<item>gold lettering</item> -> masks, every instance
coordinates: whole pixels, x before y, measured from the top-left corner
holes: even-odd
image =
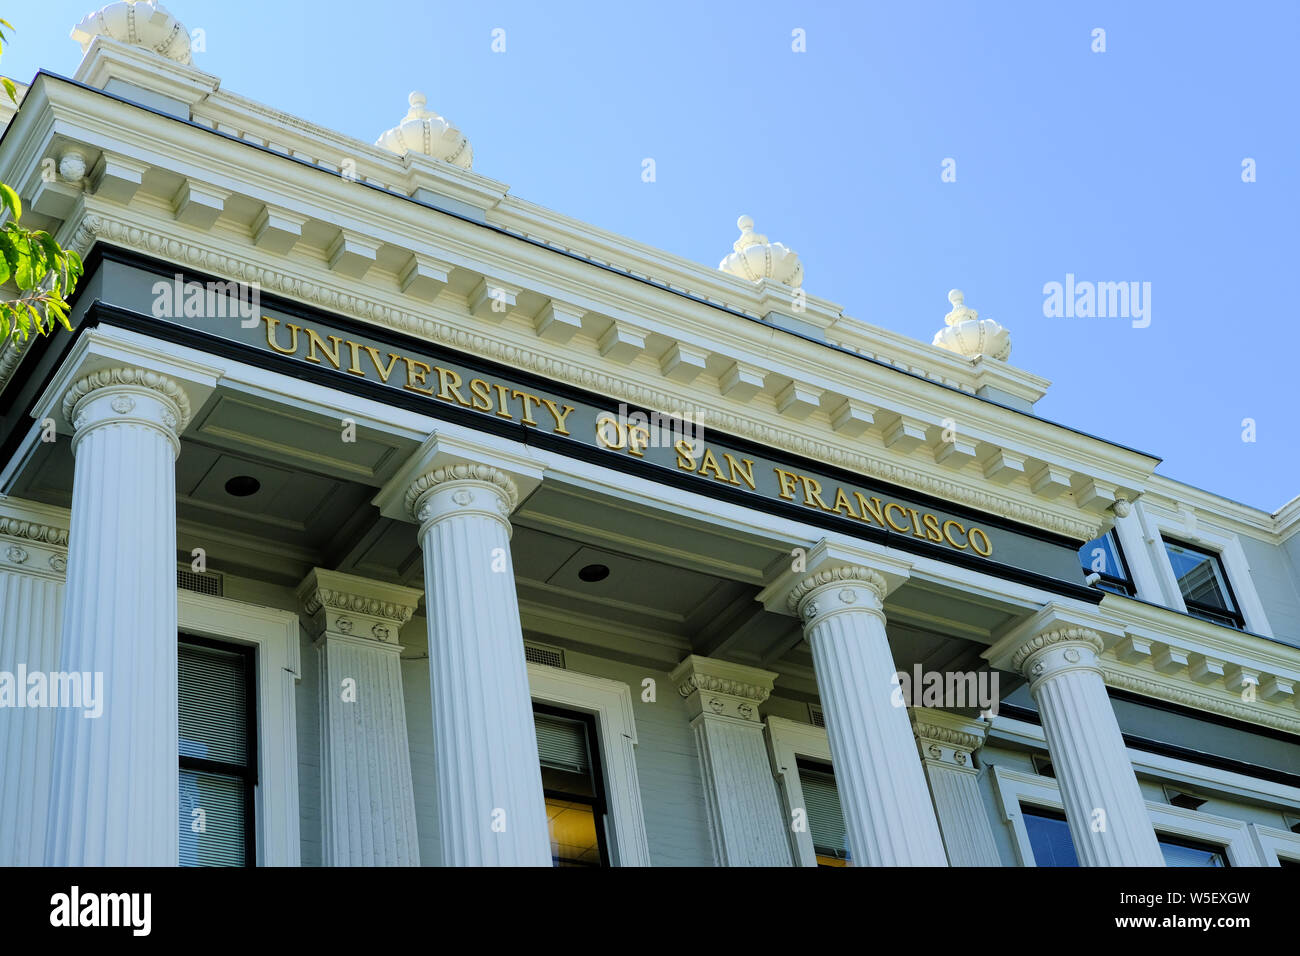
[[[921,528],[921,520],[917,509],[907,509],[912,519],[913,530],[914,536],[924,539],[926,537]]]
[[[886,521],[890,527],[897,531],[905,533],[911,530],[910,525],[896,525],[890,515],[890,510],[895,509],[906,517],[906,512],[903,507],[894,502],[890,502],[884,506],[884,516]]]
[[[313,330],[309,328],[303,328],[307,334],[309,347],[305,360],[313,363],[320,364],[320,360],[316,355],[318,347],[335,369],[341,369],[340,349],[343,341],[341,337],[331,335],[327,337],[333,345],[332,349],[327,347],[325,341]]]
[[[511,396],[522,399],[523,412],[521,416],[521,421],[525,424],[536,426],[537,423],[532,414],[532,407],[530,403],[536,403],[540,408],[541,400],[538,396],[515,389],[511,391]]]
[[[504,386],[494,383],[492,387],[497,391],[498,401],[498,409],[496,413],[498,416],[513,420],[513,417],[508,410],[507,403],[507,395],[508,391]]]
[[[794,493],[798,479],[798,475],[773,467],[778,477],[780,497],[786,500],[794,500]]]
[[[688,470],[694,472],[696,467],[693,446],[691,442],[685,439],[681,439],[676,442],[674,446],[677,456],[677,467],[681,470]]]
[[[923,518],[929,540],[937,543],[942,542],[943,538],[939,525],[937,517],[930,513],[926,513]]]
[[[815,502],[815,506],[820,507],[822,510],[829,511],[833,510],[824,502],[821,496],[822,489],[819,481],[810,477],[799,475],[800,479],[803,485],[805,505],[812,507],[813,505],[809,502]]]
[[[438,375],[439,383],[438,398],[445,401],[454,401],[463,406],[469,407],[471,403],[464,398],[460,391],[462,380],[461,376],[453,370],[438,367],[436,371]]]
[[[350,364],[347,370],[350,373],[358,376],[365,377],[365,373],[361,369],[359,363],[359,344],[347,339],[346,344],[348,345],[350,353]]]
[[[968,534],[968,538],[971,548],[978,554],[986,557],[992,555],[992,545],[986,533],[981,529],[972,526]],[[984,547],[983,550],[976,542],[976,534],[982,539]]]
[[[848,517],[859,518],[858,514],[854,511],[852,503],[842,488],[837,487],[837,491],[833,510],[839,513],[843,507]]]
[[[881,528],[886,524],[882,512],[882,500],[878,497],[872,497],[870,504],[860,492],[855,491],[854,495],[857,501],[863,520],[870,523],[869,519],[873,519]]]
[[[942,528],[943,535],[950,545],[960,550],[964,550],[969,546],[965,543],[959,543],[953,539],[952,533],[949,529],[950,526],[955,526],[958,532],[963,535],[966,533],[964,528],[961,523],[954,520],[948,520],[943,523]]]
[[[599,417],[596,422],[596,436],[598,440],[604,447],[614,450],[620,450],[624,448],[626,441],[626,436],[624,430],[616,419],[606,414]],[[614,439],[609,438],[607,429],[613,428]]]
[[[568,415],[574,411],[574,407],[570,405],[565,405],[563,411],[560,410],[556,402],[548,398],[544,398],[543,402],[555,420],[556,424],[553,432],[563,435],[568,435],[570,434],[565,424]]]
[[[724,458],[729,466],[730,482],[734,485],[739,485],[740,481],[737,476],[747,484],[751,490],[757,490],[753,472],[754,462],[749,459],[742,459],[744,467],[729,453],[724,453]]]
[[[712,450],[706,446],[703,457],[698,471],[702,476],[712,471],[712,475],[717,481],[727,482],[728,480],[723,474],[721,470],[720,465]]]
[[[290,323],[285,323],[290,332],[290,344],[288,348],[282,348],[275,341],[274,329],[280,321],[264,315],[263,320],[267,325],[267,343],[270,348],[279,353],[290,355],[296,354],[298,343],[298,335],[299,327]]]
[[[379,358],[379,354],[375,347],[366,345],[364,349],[370,356],[382,383],[387,383],[390,376],[396,363],[400,357],[395,353],[389,352],[390,361],[386,367],[381,364]]]
[[[431,396],[433,393],[431,388],[423,387],[428,375],[432,370],[431,365],[403,356],[402,360],[407,364],[407,382],[403,387],[404,389]],[[417,366],[420,370],[417,374]]]
[[[629,426],[627,430],[627,449],[629,453],[639,458],[643,457],[643,451],[649,444],[651,435],[648,430],[639,426]]]
[[[474,378],[469,383],[469,387],[473,395],[473,407],[478,410],[487,411],[492,410],[492,405],[491,392],[488,383],[482,379]]]

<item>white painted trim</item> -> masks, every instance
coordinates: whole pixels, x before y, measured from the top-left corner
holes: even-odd
[[[774,773],[782,799],[787,821],[791,821],[794,810],[805,806],[797,765],[797,757],[803,756],[831,764],[831,755],[827,732],[822,728],[775,716],[767,716],[766,721],[768,746]],[[816,855],[811,834],[806,826],[796,833],[791,826],[789,832],[796,866],[817,867]]]
[[[1249,829],[1264,866],[1280,867],[1279,857],[1291,862],[1300,863],[1300,834],[1284,830],[1252,823]]]
[[[1152,824],[1158,835],[1181,837],[1222,847],[1231,866],[1254,866],[1265,865],[1264,857],[1253,842],[1248,823],[1150,801],[1145,802]],[[1010,828],[1016,852],[1022,866],[1036,866],[1021,807],[1022,803],[1059,811],[1064,811],[1057,780],[993,765],[992,778],[1003,819]]]
[[[1136,772],[1174,783],[1179,783],[1268,804],[1300,810],[1300,788],[1217,768],[1205,766],[1176,758],[1128,748],[1127,752]],[[995,745],[1005,740],[1036,749],[1046,749],[1046,740],[1041,726],[998,714],[990,729],[988,742]]]
[[[1181,611],[1187,610],[1165,550],[1163,536],[1166,531],[1171,536],[1205,548],[1219,554],[1234,597],[1245,622],[1246,629],[1262,636],[1272,637],[1273,633],[1254,584],[1249,563],[1237,535],[1199,522],[1191,513],[1185,511],[1176,516],[1157,508],[1148,508],[1146,513],[1153,544],[1159,553],[1152,557],[1169,593],[1170,605]]]
[[[635,755],[637,740],[631,690],[628,684],[529,662],[527,666],[532,700],[595,715],[602,761],[606,778],[605,785],[613,849],[612,856],[614,865],[628,867],[652,865],[645,825]]]
[[[297,614],[183,590],[179,591],[179,629],[188,634],[256,646],[258,699],[257,720],[259,768],[255,797],[257,836],[257,862],[259,866],[300,866],[300,827],[295,692],[300,675],[300,628]]]

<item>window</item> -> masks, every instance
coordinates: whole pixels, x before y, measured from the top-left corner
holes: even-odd
[[[1072,867],[1079,865],[1065,816],[1058,811],[1022,804],[1022,812],[1036,866]],[[1157,833],[1157,838],[1167,867],[1226,867],[1228,863],[1223,848],[1186,841]]]
[[[1165,538],[1165,548],[1189,614],[1208,621],[1240,629],[1244,627],[1244,620],[1236,605],[1219,556],[1175,540]]]
[[[818,866],[845,867],[850,860],[845,823],[833,772],[828,765],[798,759],[797,764],[800,784],[803,794],[809,832],[812,838]]]
[[[606,826],[607,809],[594,718],[590,715],[570,712],[534,703],[534,719],[547,813],[553,863],[557,867],[600,867],[609,865]]]
[[[1113,531],[1101,537],[1088,542],[1079,549],[1079,556],[1085,575],[1099,574],[1100,578],[1095,586],[1103,590],[1134,597],[1135,589],[1123,558],[1122,552]]]
[[[254,661],[252,649],[181,635],[178,651],[180,808],[180,866],[250,866],[256,863],[253,791],[256,781]]]

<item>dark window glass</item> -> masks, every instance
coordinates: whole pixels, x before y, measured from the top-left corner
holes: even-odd
[[[534,704],[534,718],[549,828],[553,863],[556,867],[597,867],[609,865],[606,835],[606,805],[594,717]]]
[[[215,643],[182,635],[178,650],[179,806],[180,866],[255,866],[253,806],[256,759],[253,649]]]
[[[1244,622],[1235,603],[1219,555],[1171,539],[1165,539],[1165,547],[1176,579],[1189,613],[1206,620],[1232,627],[1241,628]]]
[[[1022,810],[1036,866],[1070,867],[1079,865],[1077,856],[1065,817],[1058,811],[1022,805]],[[1228,865],[1223,849],[1156,834],[1167,867],[1224,867]]]
[[[1088,542],[1079,549],[1079,557],[1085,576],[1095,573],[1100,574],[1100,579],[1095,586],[1101,589],[1133,597],[1135,591],[1118,542],[1112,531],[1101,537]]]
[[[1300,860],[1287,858],[1279,856],[1278,859],[1279,866],[1283,868],[1291,868],[1300,869]]]
[[[1078,867],[1078,860],[1064,815],[1056,811],[1036,807],[1022,806],[1022,813],[1028,833],[1035,864],[1041,867]]]
[[[848,865],[850,858],[844,819],[833,770],[827,765],[799,760],[798,767],[800,785],[803,793],[808,829],[813,841],[818,866],[844,867]]]

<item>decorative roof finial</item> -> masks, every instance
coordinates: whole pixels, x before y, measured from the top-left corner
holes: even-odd
[[[118,0],[83,18],[71,32],[71,38],[80,44],[84,55],[96,36],[104,36],[122,43],[145,48],[185,65],[192,64],[190,33],[186,28],[156,0]]]
[[[421,91],[413,91],[408,95],[409,110],[399,125],[383,133],[375,144],[402,156],[412,151],[422,153],[465,169],[471,169],[473,153],[467,138],[445,118],[427,108],[427,97]]]
[[[719,269],[742,278],[757,282],[765,278],[784,283],[797,289],[802,284],[803,272],[798,254],[779,243],[770,243],[765,235],[753,232],[754,222],[751,216],[743,215],[736,221],[742,235],[733,243],[733,252],[721,261]]]
[[[945,317],[946,327],[935,334],[932,344],[973,360],[982,356],[1003,360],[1009,357],[1011,350],[1010,332],[993,319],[979,319],[977,311],[964,305],[964,295],[961,290],[953,289],[947,295],[953,308]]]

